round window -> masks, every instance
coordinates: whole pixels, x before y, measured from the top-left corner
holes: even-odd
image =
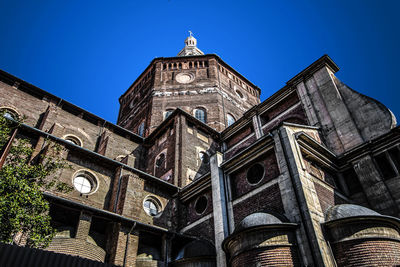
[[[89,194],[94,192],[97,188],[97,181],[95,177],[90,173],[86,171],[80,171],[74,176],[73,180],[73,184],[76,190],[80,192],[82,194]]]
[[[143,203],[143,207],[146,213],[151,216],[155,216],[159,214],[161,211],[161,204],[155,199],[151,198],[147,198]]]
[[[81,193],[83,194],[87,194],[91,192],[93,188],[92,182],[85,176],[81,175],[80,175],[76,177],[75,176],[73,183],[74,183],[74,187]]]
[[[261,164],[257,163],[256,163],[249,168],[247,172],[247,179],[250,184],[256,184],[262,180],[264,176],[265,170],[264,172],[264,168]]]
[[[206,196],[203,195],[198,198],[195,204],[195,209],[196,213],[200,215],[200,214],[204,213],[206,209],[208,204],[208,200]]]

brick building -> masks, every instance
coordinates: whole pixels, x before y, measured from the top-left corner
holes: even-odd
[[[177,57],[155,58],[120,98],[120,108],[117,125],[105,120],[5,72],[0,71],[0,108],[7,110],[9,115],[24,115],[26,119],[9,143],[23,136],[31,139],[36,153],[45,153],[46,137],[66,147],[65,158],[73,167],[60,172],[59,179],[74,186],[74,190],[67,194],[51,191],[43,192],[51,204],[50,213],[58,233],[47,250],[123,266],[387,266],[400,265],[400,134],[394,115],[382,104],[351,89],[335,77],[338,67],[328,56],[323,56],[290,80],[272,96],[260,103],[260,89],[214,54],[203,54],[193,36],[189,36]]]

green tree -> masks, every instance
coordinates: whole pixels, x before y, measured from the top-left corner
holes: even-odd
[[[60,169],[69,167],[65,160],[62,158],[63,148],[59,145],[45,139],[45,149],[46,153],[39,154],[33,163],[31,159],[34,151],[29,139],[17,138],[13,143],[8,155],[5,163],[0,170],[0,241],[6,243],[11,243],[22,237],[26,240],[26,246],[43,248],[48,246],[56,232],[51,226],[51,219],[49,215],[49,204],[44,198],[42,190],[54,189],[58,191],[67,192],[73,189],[64,183],[57,181],[56,174]],[[20,126],[18,122],[9,120],[4,111],[0,113],[0,149],[4,148],[10,138],[12,131]]]

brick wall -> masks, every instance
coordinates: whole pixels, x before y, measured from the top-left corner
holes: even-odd
[[[182,168],[181,179],[179,186],[183,187],[187,185],[197,178],[209,172],[210,170],[209,161],[205,162],[200,159],[199,151],[205,152],[210,157],[215,153],[217,146],[211,135],[204,130],[199,128],[192,125],[190,130],[187,123],[182,123],[182,133],[181,131],[182,142],[181,146],[182,156],[180,160],[180,164],[182,164]],[[190,172],[195,172],[191,176],[195,175],[189,179]]]
[[[376,239],[364,240],[360,239],[358,240],[353,240],[345,242],[331,244],[338,266],[348,267],[359,266],[400,266],[400,242],[397,240],[383,240]]]
[[[159,135],[159,137],[155,138],[154,143],[147,151],[147,155],[146,172],[162,179],[170,183],[174,183],[174,178],[173,180],[175,169],[174,171],[175,155],[175,147],[176,131],[171,127],[164,130],[165,131]],[[155,165],[156,161],[161,154],[161,153],[165,153],[165,159],[163,164],[159,166]]]
[[[229,159],[235,155],[239,153],[246,148],[252,144],[256,141],[256,137],[254,133],[253,135],[246,140],[241,143],[238,145],[227,151],[224,155],[226,160]]]
[[[257,159],[251,163],[245,166],[235,173],[231,174],[232,191],[233,195],[233,200],[257,188],[271,180],[275,178],[279,175],[279,171],[274,150],[271,150]],[[265,170],[264,178],[257,184],[254,185],[249,183],[247,180],[247,173],[248,169],[255,163],[259,163],[264,166]]]
[[[50,245],[46,250],[55,252],[60,253],[72,255],[94,260],[104,262],[105,257],[106,253],[102,248],[97,246],[82,239],[68,238],[54,238]]]
[[[346,204],[348,202],[334,194],[334,190],[333,188],[329,189],[327,187],[320,184],[314,181],[314,185],[320,204],[323,214],[330,207],[336,205],[342,204]]]
[[[194,222],[203,217],[213,212],[212,201],[212,194],[211,190],[210,190],[201,194],[197,197],[195,197],[185,204],[184,208],[185,210],[185,214],[184,218],[183,218],[185,222],[184,225],[188,225],[193,222]],[[197,199],[201,196],[206,196],[207,200],[208,200],[207,207],[203,213],[202,214],[198,214],[195,210],[195,206]]]
[[[213,244],[215,244],[214,229],[214,221],[212,216],[211,218],[205,221],[186,231],[184,234],[191,235],[201,238],[203,238],[209,241]],[[216,248],[219,249],[221,248]]]
[[[283,99],[277,104],[268,109],[263,113],[260,116],[263,124],[264,124],[269,121],[281,114],[292,106],[300,102],[296,91],[295,91]]]
[[[282,122],[286,122],[304,125],[308,125],[307,118],[305,113],[301,105],[297,106],[297,107],[283,115],[278,119],[270,123],[266,122],[262,124],[265,125],[262,129],[264,134],[266,134],[276,127]],[[285,109],[282,109],[282,113],[286,111]],[[270,121],[273,119],[269,120]]]
[[[246,199],[234,205],[233,209],[235,226],[243,220],[246,216],[256,212],[259,212],[267,210],[277,212],[283,215],[284,210],[279,188],[279,184],[274,184],[261,192]]]
[[[280,246],[276,247],[261,248],[256,250],[245,251],[234,258],[231,262],[231,267],[256,266],[300,266],[298,256],[295,247],[287,246]]]
[[[253,132],[254,132],[253,128],[252,123],[249,123],[249,124],[245,126],[237,132],[225,140],[227,147],[229,148],[235,145]]]

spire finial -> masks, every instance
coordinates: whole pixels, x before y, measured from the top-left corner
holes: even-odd
[[[195,37],[193,36],[193,32],[189,30],[189,35],[185,40],[185,46],[178,54],[178,56],[183,56],[200,55],[204,55],[204,54],[201,50],[197,48],[197,41]]]

